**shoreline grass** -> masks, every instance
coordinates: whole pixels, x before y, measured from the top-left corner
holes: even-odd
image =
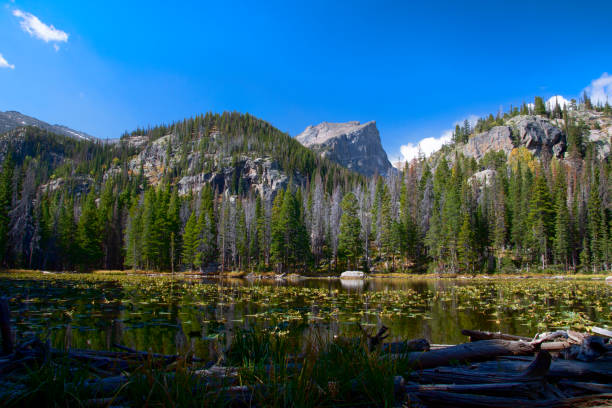
[[[579,280],[583,279],[602,280],[611,275],[612,271],[605,273],[576,273],[548,270],[543,271],[535,270],[521,271],[514,273],[502,273],[482,274],[432,273],[393,272],[385,273],[378,272],[366,274],[366,279],[488,279],[527,279],[531,278],[536,279],[542,278],[549,279],[554,278],[568,280]],[[178,272],[147,270],[95,270],[87,272],[71,271],[45,271],[34,269],[0,269],[0,273],[14,274],[23,273],[48,274],[60,274],[121,276],[132,275],[172,277],[205,277],[221,279],[242,279],[251,276],[257,278],[275,278],[276,274],[272,272],[260,272],[234,271],[212,274],[205,274],[198,272]],[[290,274],[284,278],[288,280],[297,279],[317,279],[321,280],[340,279],[340,275],[308,275]]]

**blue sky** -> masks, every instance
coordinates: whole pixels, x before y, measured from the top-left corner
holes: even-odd
[[[386,149],[393,161],[399,156],[400,146],[441,135],[465,117],[481,115],[532,99],[534,95],[575,97],[594,80],[612,70],[612,1],[407,2],[262,2],[218,1],[209,3],[184,1],[179,5],[153,1],[6,1],[0,9],[0,110],[17,110],[52,123],[60,123],[102,138],[119,136],[124,130],[176,120],[201,112],[231,110],[249,112],[294,135],[320,121],[376,120]]]

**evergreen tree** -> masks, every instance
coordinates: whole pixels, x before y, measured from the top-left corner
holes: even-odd
[[[66,199],[62,201],[60,211],[58,222],[58,242],[61,254],[60,259],[62,269],[66,270],[71,269],[74,265],[74,261],[77,256],[76,239],[76,224],[74,214],[74,203],[72,199]]]
[[[158,268],[161,255],[160,245],[162,240],[160,228],[160,223],[158,219],[158,212],[160,208],[156,205],[157,197],[156,193],[154,189],[150,189],[145,192],[142,214],[142,226],[143,230],[142,237],[142,244],[143,258],[147,269]]]
[[[254,235],[254,238],[256,245],[252,245],[253,250],[256,251],[257,262],[259,266],[267,266],[267,252],[268,244],[266,230],[266,226],[267,222],[265,214],[265,209],[260,195],[258,193],[256,200],[255,219],[256,227],[256,231]]]
[[[599,194],[599,171],[597,167],[593,169],[594,174],[588,201],[588,232],[590,240],[590,253],[593,268],[601,268],[605,263],[605,248],[607,244],[606,239],[605,228],[607,224],[602,216],[602,203]]]
[[[182,263],[190,269],[188,270],[193,270],[197,263],[197,252],[200,245],[200,238],[201,232],[199,228],[198,221],[195,211],[192,211],[185,226],[183,237],[182,252]]]
[[[283,223],[281,210],[284,202],[284,190],[279,191],[274,200],[271,215],[271,227],[270,260],[272,264],[274,264],[277,270],[282,270],[286,263],[284,256],[286,251],[284,223]]]
[[[538,175],[535,180],[534,189],[530,205],[530,210],[528,218],[530,244],[535,252],[540,257],[542,264],[542,268],[546,267],[550,249],[550,243],[554,230],[554,224],[555,214],[553,205],[545,178],[541,175]]]
[[[542,97],[537,96],[535,97],[534,106],[534,114],[537,115],[541,115],[545,116],[547,112],[546,111],[546,107],[542,98]]]
[[[566,270],[568,269],[571,252],[571,235],[569,209],[568,211],[566,196],[567,198],[567,193],[562,171],[561,170],[558,179],[556,191],[555,220],[554,255],[556,263],[563,265]]]
[[[351,192],[344,196],[342,203],[342,216],[340,222],[340,229],[338,249],[340,258],[348,261],[349,267],[353,266],[357,266],[357,262],[363,251],[363,246],[360,235],[361,229],[361,223],[358,214],[358,203],[354,194]]]
[[[8,154],[2,165],[2,172],[0,176],[0,266],[7,266],[7,248],[9,236],[9,227],[10,223],[9,212],[11,208],[12,200],[13,174],[13,162],[10,154]]]
[[[78,223],[77,234],[80,257],[80,263],[83,268],[89,268],[99,266],[102,256],[102,243],[101,234],[102,230],[99,219],[95,193],[92,191],[88,194],[83,206],[82,213]]]
[[[200,215],[198,219],[199,244],[196,259],[197,266],[213,263],[217,255],[217,238],[218,232],[216,226],[217,226],[217,222],[215,214],[214,195],[211,188],[208,187],[202,190]]]
[[[476,244],[475,230],[470,221],[470,215],[468,211],[465,211],[463,217],[461,228],[460,228],[457,241],[458,261],[462,269],[471,273],[475,273],[475,269],[477,261],[478,255],[476,252],[477,242]]]
[[[172,194],[168,205],[167,220],[167,225],[169,236],[171,237],[170,244],[170,253],[169,255],[171,267],[173,271],[180,257],[180,248],[182,247],[180,229],[181,229],[180,208],[180,200],[177,189],[175,189]]]
[[[125,231],[125,265],[131,267],[135,270],[143,267],[142,250],[142,218],[141,209],[136,198],[135,198],[129,212],[129,214]]]

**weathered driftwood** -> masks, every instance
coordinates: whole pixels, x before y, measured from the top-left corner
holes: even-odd
[[[596,327],[592,327],[591,330],[594,333],[604,336],[612,338],[612,331],[602,328]]]
[[[612,384],[603,384],[591,382],[584,382],[561,379],[557,384],[564,389],[571,388],[586,392],[587,393],[612,393]]]
[[[466,343],[442,349],[425,352],[415,352],[400,354],[400,358],[405,359],[410,365],[416,369],[423,369],[432,368],[454,364],[489,360],[499,356],[516,355],[532,355],[536,350],[535,346],[526,342],[502,340],[496,339],[494,340],[484,340],[472,343]]]
[[[579,397],[554,399],[536,400],[478,395],[472,394],[464,394],[441,391],[424,391],[408,395],[412,396],[411,402],[416,401],[424,403],[429,407],[488,407],[509,408],[526,407],[549,408],[558,407],[576,407],[577,404],[598,401],[607,404],[612,402],[612,394],[597,394]]]
[[[459,384],[482,383],[492,383],[521,381],[518,376],[522,376],[524,381],[529,379],[524,375],[526,368],[535,360],[531,357],[519,359],[503,357],[498,359],[461,367],[439,367],[435,369],[428,369],[412,372],[408,377],[422,383],[452,383]],[[546,379],[554,382],[564,379],[579,381],[592,381],[604,383],[612,383],[612,358],[606,357],[590,362],[557,359],[551,362],[550,366],[545,376]]]
[[[182,356],[176,355],[167,355],[142,351],[135,350],[125,346],[119,344],[113,343],[112,346],[121,350],[123,350],[136,358],[135,356],[139,356],[142,358],[157,358],[170,360],[174,361]],[[188,356],[188,361],[199,362],[204,362],[204,360],[192,356]],[[126,353],[118,353],[124,355]]]
[[[580,345],[574,345],[562,351],[561,356],[562,357],[569,360],[589,361],[593,361],[597,359],[608,352],[612,351],[612,346],[605,343],[603,337],[593,336],[586,336]]]
[[[405,386],[405,392],[410,393],[429,391],[441,391],[465,394],[474,394],[498,396],[506,396],[530,398],[535,397],[542,390],[542,381],[533,380],[528,382],[489,383],[471,384],[425,384],[409,385]]]
[[[499,332],[493,332],[473,330],[462,330],[461,333],[466,336],[470,336],[470,341],[475,342],[473,341],[490,340],[495,339],[517,341],[531,341],[532,339],[527,337],[519,336],[512,335]]]
[[[2,342],[2,351],[5,355],[13,353],[13,340],[11,331],[10,320],[10,314],[9,307],[8,298],[2,297],[0,300],[0,330]]]
[[[382,351],[388,353],[396,354],[399,353],[404,353],[414,351],[430,351],[431,347],[430,343],[426,339],[422,338],[422,339],[409,340],[401,342],[384,343],[382,346]]]

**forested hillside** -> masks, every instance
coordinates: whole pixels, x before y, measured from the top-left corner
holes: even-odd
[[[118,143],[106,144],[69,138],[34,128],[17,128],[0,137],[0,247],[2,266],[64,270],[119,269],[126,268],[160,270],[267,270],[324,273],[357,268],[376,271],[509,272],[524,267],[590,271],[608,269],[612,254],[609,140],[592,139],[612,120],[609,106],[593,107],[587,98],[572,106],[545,111],[541,98],[532,106],[526,105],[483,118],[472,128],[468,122],[456,128],[453,143],[430,157],[409,162],[401,172],[391,172],[387,178],[361,176],[320,157],[268,123],[247,114],[230,113],[201,115],[179,122],[124,134]],[[540,141],[536,140],[533,122],[545,130]],[[503,136],[508,140],[495,144],[489,139]]]

